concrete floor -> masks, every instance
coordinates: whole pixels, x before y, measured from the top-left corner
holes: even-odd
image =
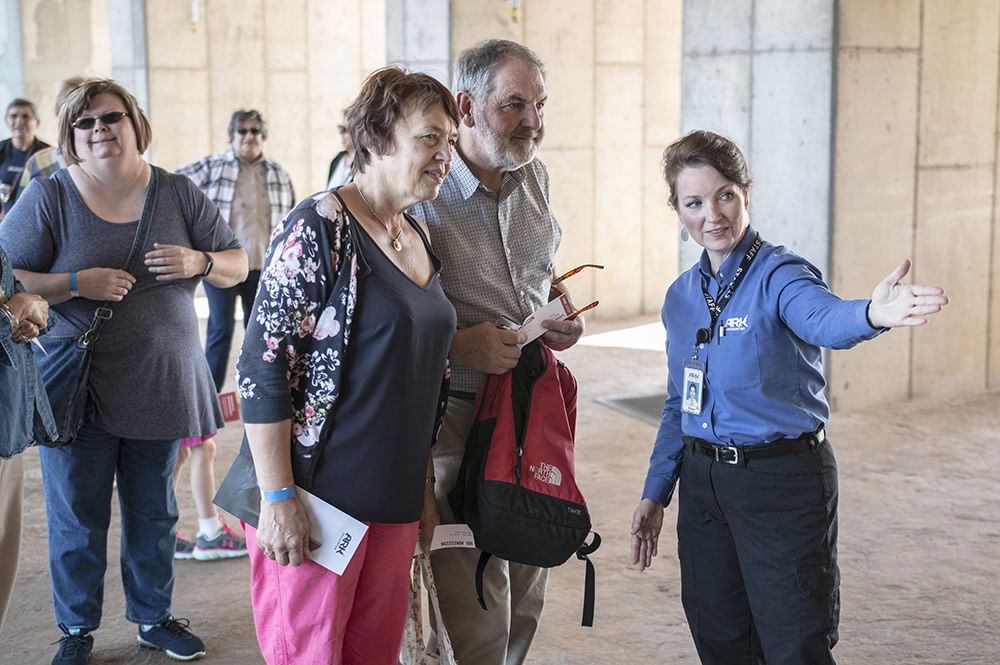
[[[840,553],[843,579],[841,641],[835,651],[839,663],[887,664],[1000,664],[1000,490],[996,481],[1000,450],[1000,393],[988,393],[945,402],[916,402],[881,410],[837,414],[828,430],[839,459],[841,483]],[[594,403],[593,398],[645,394],[662,390],[664,363],[659,351],[580,346],[562,355],[579,379],[578,475],[604,543],[593,558],[597,566],[598,597],[595,628],[579,627],[583,566],[574,560],[552,571],[547,608],[529,663],[533,665],[689,664],[697,662],[679,603],[679,577],[673,532],[675,510],[669,508],[660,556],[651,569],[641,574],[628,565],[628,529],[644,476],[654,428]],[[207,662],[254,665],[263,662],[256,648],[248,599],[248,564],[245,559],[213,563],[177,562],[174,611],[187,618],[209,647]],[[53,625],[47,570],[45,512],[36,452],[26,454],[26,521],[19,577],[7,620],[0,633],[0,665],[48,664],[59,633]],[[104,623],[96,637],[93,665],[172,662],[160,654],[137,648],[133,626],[124,621],[120,576],[113,568],[107,576]],[[238,447],[239,429],[230,426],[220,434],[217,473],[221,476]],[[182,532],[192,534],[197,524],[189,491],[181,489]],[[118,531],[113,529],[108,550],[112,557],[117,550]]]

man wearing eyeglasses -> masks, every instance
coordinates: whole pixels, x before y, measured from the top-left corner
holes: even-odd
[[[543,64],[529,48],[507,40],[488,40],[462,53],[456,64],[455,86],[460,114],[459,136],[451,168],[437,199],[417,205],[412,211],[427,222],[434,250],[442,261],[441,284],[456,310],[459,327],[452,346],[452,374],[449,401],[439,437],[432,449],[437,506],[443,524],[455,521],[446,495],[455,485],[473,415],[476,395],[486,374],[501,374],[517,366],[523,335],[514,330],[526,317],[566,289],[562,282],[553,287],[555,254],[561,239],[561,229],[551,209],[547,169],[535,155],[544,134],[543,107],[547,97]],[[536,631],[544,602],[548,569],[493,559],[484,572],[484,596],[490,611],[480,609],[473,587],[479,549],[446,548],[435,551],[431,560],[444,619],[458,662],[480,665],[522,665]],[[557,351],[576,344],[583,331],[582,319],[544,322],[546,344]]]
[[[225,382],[230,347],[235,326],[234,318],[236,298],[240,297],[243,314],[244,328],[249,319],[271,231],[294,206],[294,192],[290,177],[281,166],[263,154],[263,144],[267,136],[266,125],[259,111],[242,109],[233,113],[228,126],[229,148],[178,168],[176,172],[187,176],[216,204],[248,254],[250,270],[246,281],[232,288],[218,288],[203,282],[210,309],[206,338],[206,356],[217,387],[220,392]]]
[[[35,133],[39,125],[39,121],[35,105],[26,99],[17,98],[10,102],[5,113],[5,120],[7,127],[11,133],[11,137],[0,142],[0,199],[3,203],[2,210],[4,214],[12,207],[16,199],[15,189],[21,177],[26,162],[31,155],[51,146],[36,137]]]

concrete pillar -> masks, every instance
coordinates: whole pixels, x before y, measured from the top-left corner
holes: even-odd
[[[5,108],[9,100],[23,95],[24,82],[22,66],[21,23],[20,3],[16,2],[6,2],[0,14],[0,71],[4,72],[0,80],[0,98]],[[0,127],[0,138],[6,138],[10,135],[4,122]]]
[[[111,44],[112,76],[135,96],[143,109],[149,110],[148,101],[147,54],[145,12],[145,0],[108,0]]]
[[[755,180],[751,198],[752,222],[765,238],[789,247],[828,273],[830,250],[832,135],[832,110],[834,90],[834,48],[835,0],[686,0],[684,7],[683,78],[681,117],[682,133],[698,128],[716,131],[735,140],[746,150]],[[695,262],[702,249],[689,240],[681,245],[681,269]]]
[[[428,73],[449,87],[451,83],[451,9],[449,0],[386,0],[386,53],[388,62],[404,66],[408,70]]]

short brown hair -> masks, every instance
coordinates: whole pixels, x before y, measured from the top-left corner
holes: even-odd
[[[362,173],[371,161],[373,154],[386,155],[394,148],[392,135],[395,124],[412,108],[421,108],[425,110],[439,103],[457,128],[459,123],[459,114],[454,98],[445,86],[429,75],[422,73],[409,73],[397,67],[390,66],[376,70],[366,78],[357,99],[345,110],[344,123],[350,132],[355,149],[353,168],[355,173]]]
[[[666,148],[662,157],[663,174],[670,191],[669,203],[676,211],[678,202],[676,191],[676,182],[679,175],[685,168],[708,166],[714,168],[725,178],[747,190],[752,185],[752,178],[745,155],[737,144],[728,138],[707,130],[695,130],[675,141]]]
[[[135,131],[138,153],[144,153],[149,144],[152,136],[150,123],[134,96],[113,79],[87,79],[69,93],[60,111],[58,119],[58,143],[68,164],[76,164],[80,162],[76,150],[73,124],[88,106],[93,98],[104,93],[116,95],[122,102]]]

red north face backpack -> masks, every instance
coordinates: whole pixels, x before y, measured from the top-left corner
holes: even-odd
[[[457,483],[448,496],[457,521],[468,523],[482,552],[476,575],[476,588],[480,605],[486,610],[481,577],[491,555],[515,562],[550,568],[566,562],[574,553],[587,564],[586,572],[583,625],[593,625],[595,571],[588,556],[601,545],[597,532],[590,544],[585,542],[592,526],[584,497],[575,480],[574,444],[577,390],[576,381],[567,367],[539,340],[525,346],[516,368],[502,375],[489,375],[480,392]]]

